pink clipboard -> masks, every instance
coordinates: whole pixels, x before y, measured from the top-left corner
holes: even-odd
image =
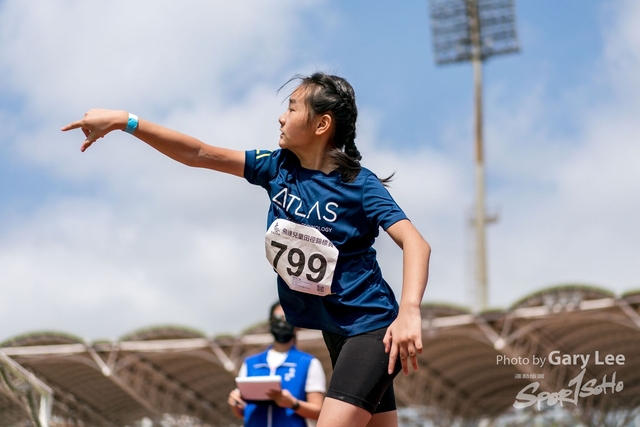
[[[270,391],[275,390],[280,391],[282,390],[281,381],[281,376],[277,375],[272,376],[262,376],[240,377],[236,377],[235,381],[238,389],[240,390],[243,400],[271,400],[267,394]]]

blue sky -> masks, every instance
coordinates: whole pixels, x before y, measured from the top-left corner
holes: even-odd
[[[238,179],[177,165],[125,134],[112,135],[80,154],[81,133],[62,134],[58,129],[93,107],[125,109],[215,144],[240,149],[275,148],[284,93],[276,90],[294,74],[323,70],[345,76],[355,87],[360,111],[357,142],[365,165],[382,176],[397,172],[390,192],[433,246],[432,273],[424,301],[471,305],[473,235],[466,222],[473,204],[472,73],[470,64],[439,66],[434,64],[427,1],[380,2],[331,0],[219,2],[189,0],[189,8],[156,1],[108,2],[0,0],[0,340],[34,330],[60,330],[89,339],[115,338],[140,327],[169,323],[194,327],[208,334],[235,333],[262,319],[276,295],[273,275],[261,251],[267,200],[262,191]],[[521,53],[489,59],[484,68],[485,145],[489,211],[499,213],[500,221],[488,229],[490,306],[506,307],[528,293],[556,284],[579,283],[601,286],[619,294],[638,287],[640,183],[638,136],[640,41],[640,7],[635,1],[515,1]],[[376,245],[385,276],[399,295],[401,253],[383,233]]]

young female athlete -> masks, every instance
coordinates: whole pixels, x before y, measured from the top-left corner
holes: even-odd
[[[318,427],[398,426],[392,381],[401,369],[408,375],[410,365],[417,370],[417,355],[422,352],[420,304],[427,284],[430,247],[373,173],[360,165],[361,157],[355,144],[357,111],[354,92],[348,81],[336,76],[316,73],[307,77],[297,77],[301,84],[290,94],[288,108],[280,118],[280,149],[275,151],[253,150],[245,152],[210,146],[194,138],[138,118],[124,111],[94,109],[87,112],[82,119],[63,127],[63,131],[80,128],[87,137],[81,147],[82,151],[113,130],[125,130],[169,157],[189,166],[207,168],[243,177],[251,183],[265,187],[271,201],[268,213],[269,228],[265,240],[267,258],[277,272],[279,297],[288,321],[296,327],[321,329],[331,357],[334,370],[318,422]],[[398,304],[390,287],[382,277],[372,246],[381,226],[403,251],[403,278],[401,298]]]

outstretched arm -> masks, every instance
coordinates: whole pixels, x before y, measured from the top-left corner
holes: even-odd
[[[389,353],[389,375],[393,372],[397,358],[400,357],[403,371],[406,375],[409,371],[409,360],[414,370],[418,370],[417,355],[422,353],[422,329],[420,307],[428,279],[429,261],[431,250],[430,246],[423,238],[418,231],[409,220],[401,220],[389,227],[387,232],[403,251],[403,284],[398,317],[388,328],[384,339],[385,351]]]
[[[245,156],[243,151],[214,147],[192,137],[145,120],[140,119],[134,136],[145,142],[160,152],[177,161],[189,166],[207,168],[243,177]],[[125,111],[98,109],[92,109],[86,113],[82,119],[65,126],[60,130],[65,131],[81,128],[86,138],[81,147],[83,152],[98,139],[115,130],[124,130],[127,124],[129,114]]]

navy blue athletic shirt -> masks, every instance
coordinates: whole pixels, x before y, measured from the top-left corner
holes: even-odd
[[[332,294],[322,297],[291,290],[282,279],[278,276],[278,288],[280,300],[288,321],[295,326],[326,331],[348,336],[359,334],[388,326],[397,317],[398,305],[392,290],[383,277],[376,259],[376,252],[372,246],[381,226],[385,230],[396,222],[407,218],[388,192],[372,172],[363,168],[353,183],[344,182],[337,171],[329,173],[302,168],[296,156],[287,149],[274,151],[254,150],[246,151],[244,175],[248,182],[265,188],[271,200],[267,221],[267,228],[275,219],[282,218],[316,228],[329,238],[340,252],[332,283]]]

